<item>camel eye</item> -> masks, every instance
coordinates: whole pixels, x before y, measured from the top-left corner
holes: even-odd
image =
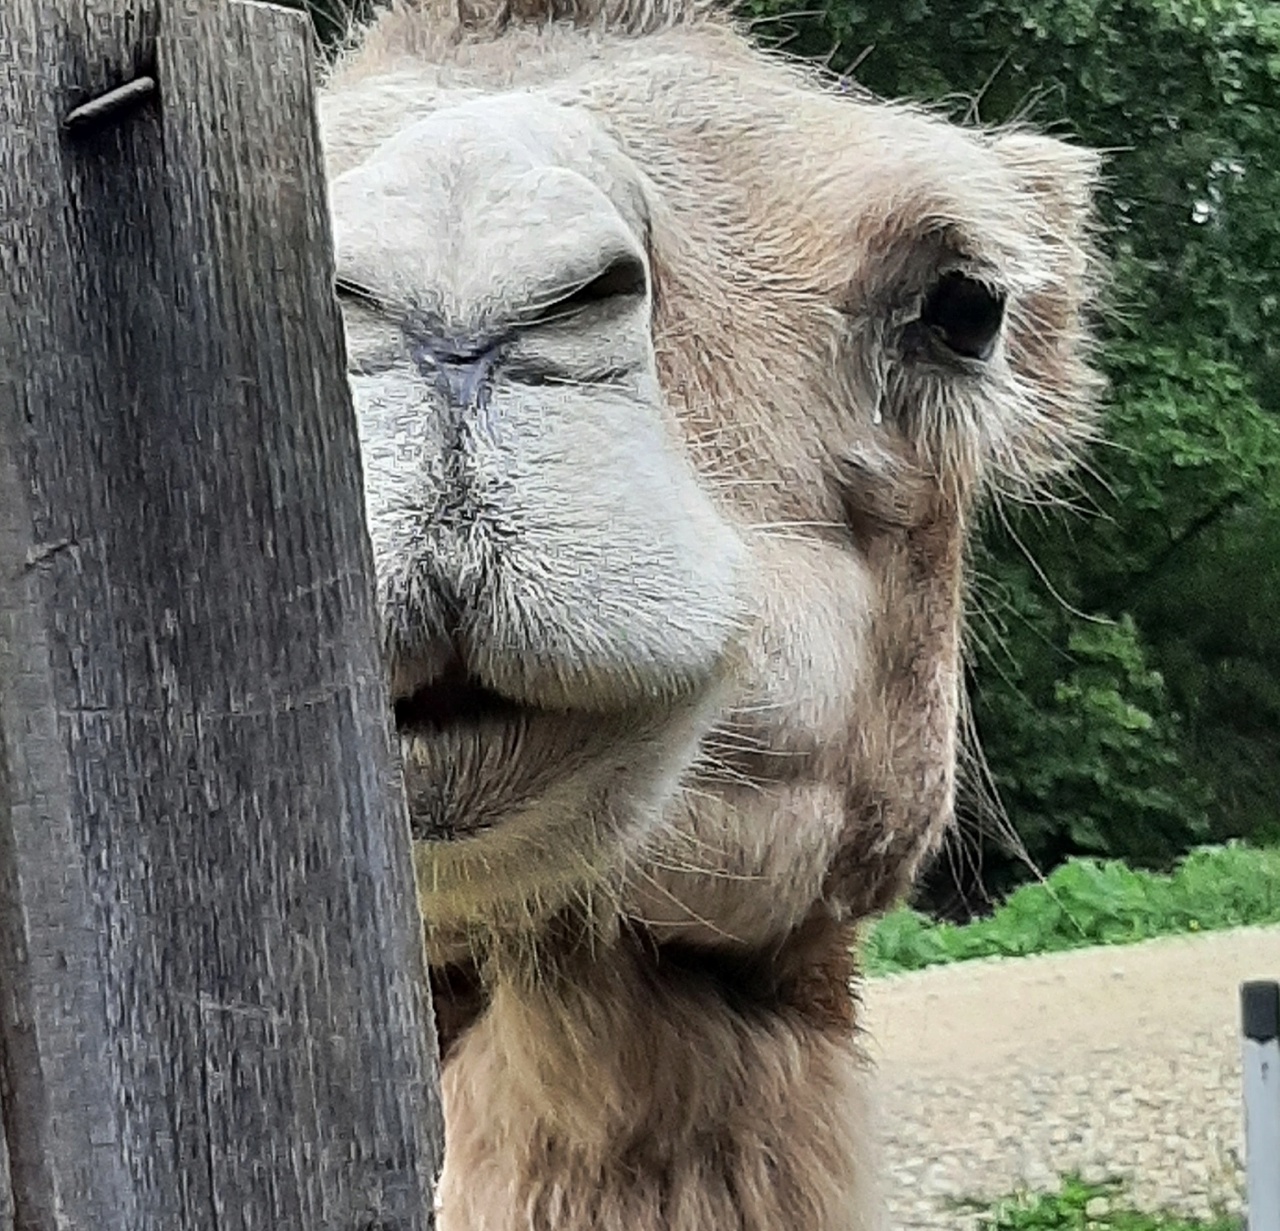
[[[602,271],[568,294],[550,301],[536,310],[529,319],[528,323],[559,320],[588,308],[606,304],[610,301],[644,295],[647,290],[647,273],[644,264],[636,258],[627,254],[611,262]]]
[[[959,356],[976,360],[988,360],[993,353],[1003,320],[1005,304],[1005,296],[987,284],[959,273],[949,273],[942,277],[926,295],[921,310],[920,321],[949,349]]]

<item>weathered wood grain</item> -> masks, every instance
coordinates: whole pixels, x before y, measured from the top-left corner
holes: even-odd
[[[379,667],[354,420],[343,376],[305,18],[263,5],[7,0],[0,7],[0,1042],[0,1092],[17,1228],[409,1230],[428,1226],[441,1142],[435,1063],[404,812]],[[59,121],[83,102],[148,72],[160,89],[87,130],[61,132]]]

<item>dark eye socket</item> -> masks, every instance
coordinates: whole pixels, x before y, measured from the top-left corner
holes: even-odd
[[[537,312],[531,321],[545,321],[570,315],[589,307],[617,298],[644,294],[647,288],[647,275],[643,262],[626,255],[614,261],[599,274],[570,294],[551,303]]]
[[[943,276],[926,295],[921,309],[920,322],[929,328],[939,340],[957,355],[976,360],[988,360],[993,353],[1003,323],[1006,295],[989,285],[960,273],[953,272]]]

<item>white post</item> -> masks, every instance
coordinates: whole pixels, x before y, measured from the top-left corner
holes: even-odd
[[[1245,1115],[1248,1231],[1280,1231],[1280,984],[1272,980],[1242,983],[1241,994],[1243,1029],[1243,1076]]]

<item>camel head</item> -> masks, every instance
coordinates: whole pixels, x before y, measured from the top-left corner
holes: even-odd
[[[727,20],[689,6],[599,1],[485,5],[400,7],[385,15],[335,71],[322,105],[336,250],[389,669],[433,957],[539,929],[579,904],[697,944],[767,944],[819,909],[852,919],[888,906],[944,831],[954,807],[965,538],[977,505],[993,493],[1032,491],[1066,467],[1087,428],[1094,389],[1081,320],[1093,287],[1087,221],[1097,162],[1089,152],[1025,132],[964,130],[911,108],[878,103],[758,50]]]

